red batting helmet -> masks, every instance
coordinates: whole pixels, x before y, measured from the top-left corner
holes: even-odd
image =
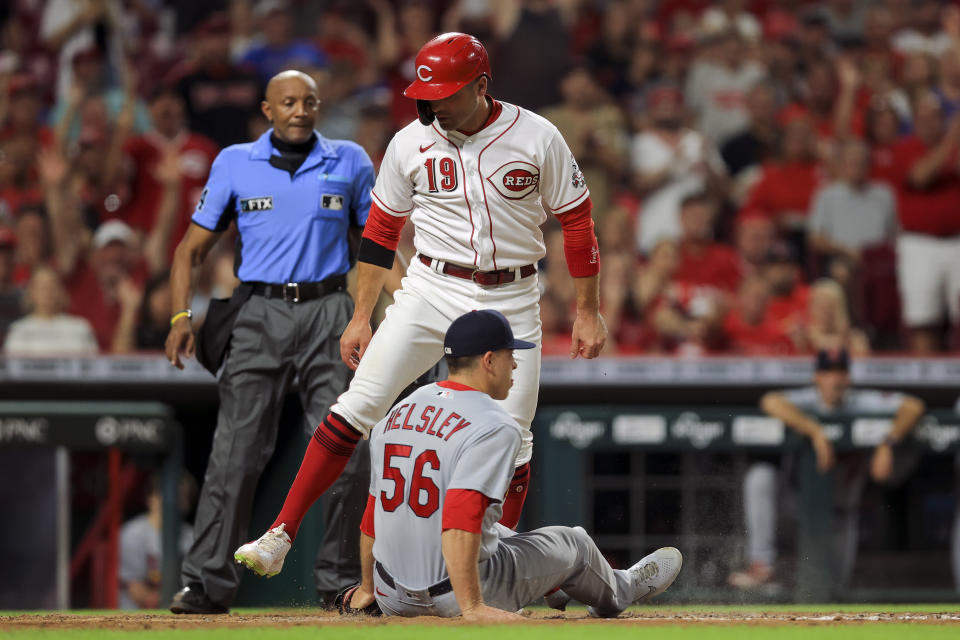
[[[492,77],[487,53],[483,45],[477,38],[463,33],[451,32],[437,36],[425,44],[418,53],[415,60],[416,80],[405,89],[404,96],[419,100],[439,100],[451,95],[481,75]]]

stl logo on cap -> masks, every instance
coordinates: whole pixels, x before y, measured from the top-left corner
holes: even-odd
[[[507,199],[516,200],[522,199],[538,189],[540,175],[539,168],[531,163],[520,161],[511,161],[498,168],[494,173],[486,178],[500,195]]]

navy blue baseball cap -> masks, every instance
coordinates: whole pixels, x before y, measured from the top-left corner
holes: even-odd
[[[444,353],[449,356],[456,357],[479,355],[492,351],[507,349],[530,349],[536,347],[534,343],[515,339],[509,323],[503,314],[494,310],[475,310],[458,317],[448,328],[444,343]]]
[[[844,349],[831,349],[829,350],[821,350],[817,353],[815,361],[815,367],[816,371],[849,371],[849,353]]]

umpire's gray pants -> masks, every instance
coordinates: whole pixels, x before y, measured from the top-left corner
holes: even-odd
[[[337,396],[346,386],[350,373],[340,358],[339,339],[353,312],[353,302],[346,292],[336,292],[315,300],[296,303],[253,295],[240,310],[233,328],[230,347],[219,381],[220,408],[210,456],[198,504],[194,528],[195,540],[183,562],[182,581],[185,586],[200,586],[212,602],[229,608],[239,587],[240,567],[233,560],[234,549],[247,540],[253,500],[259,478],[274,450],[283,401],[295,373],[299,376],[299,392],[306,419],[311,425],[318,425]]]
[[[484,601],[487,605],[507,611],[516,611],[534,602],[558,587],[580,602],[591,605],[604,615],[614,616],[631,605],[637,594],[626,571],[612,569],[584,529],[580,527],[553,526],[513,535],[504,527],[497,525],[502,537],[494,555],[480,564],[479,573]],[[376,599],[385,615],[413,617],[422,615],[452,617],[461,614],[453,591],[433,598],[426,589],[411,589],[403,585],[402,577],[394,576],[395,588],[388,587],[378,572],[374,571]]]

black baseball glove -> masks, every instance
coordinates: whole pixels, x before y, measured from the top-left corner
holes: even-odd
[[[376,601],[361,609],[357,609],[350,606],[350,602],[355,592],[361,585],[357,584],[346,588],[339,593],[336,598],[335,605],[338,611],[341,616],[358,616],[362,615],[378,617],[383,615],[379,607]]]

